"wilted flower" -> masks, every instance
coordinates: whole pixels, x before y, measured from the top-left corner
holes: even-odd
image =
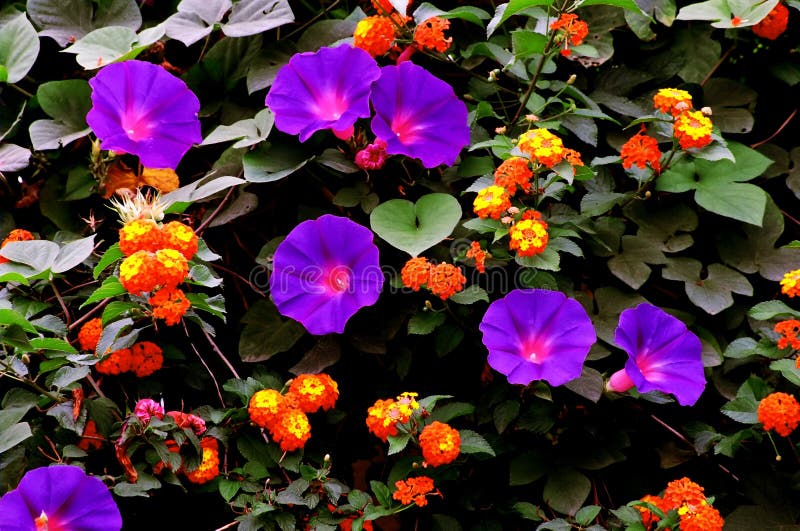
[[[158,65],[138,60],[128,60],[106,66],[89,81],[92,91],[92,108],[86,116],[87,123],[101,141],[102,149],[135,154],[144,166],[152,168],[176,168],[183,156],[193,144],[201,142],[202,138],[198,115],[200,104],[198,99],[182,80],[174,76]]]
[[[17,488],[0,497],[0,530],[45,530],[118,531],[122,526],[122,517],[107,487],[100,479],[86,474],[82,468],[70,465],[57,465],[31,469],[24,475]]]
[[[702,359],[700,339],[686,327],[683,322],[651,304],[642,303],[621,313],[615,335],[615,343],[630,355],[624,368],[611,376],[607,386],[611,391],[623,392],[635,386],[639,392],[644,393],[656,390],[674,395],[680,405],[693,405],[700,397],[706,384]]]
[[[376,139],[374,143],[368,145],[363,149],[357,152],[355,158],[355,162],[358,167],[367,170],[376,170],[382,168],[385,163],[387,158],[386,149],[386,143],[380,139]]]
[[[381,75],[380,70],[372,57],[362,49],[343,44],[336,47],[325,47],[313,53],[308,52],[295,54],[278,73],[266,99],[266,104],[275,115],[275,124],[278,129],[290,134],[299,134],[300,141],[305,142],[316,130],[331,129],[342,138],[350,137],[356,119],[370,116],[369,100],[370,86]]]
[[[164,409],[161,404],[151,399],[141,399],[135,404],[134,413],[141,423],[147,425],[152,417],[155,417],[159,419],[163,419],[164,413]]]
[[[376,113],[371,122],[372,132],[387,144],[386,150],[387,154],[400,154],[419,159],[426,168],[432,168],[443,164],[452,165],[463,147],[469,143],[470,132],[466,105],[456,96],[451,86],[431,74],[422,67],[407,61],[397,66],[388,66],[380,69],[380,77],[372,86],[371,101]]]
[[[170,411],[165,413],[172,418],[177,426],[182,429],[191,428],[195,435],[202,435],[206,430],[206,425],[205,420],[198,416],[190,413],[186,413],[179,411]]]
[[[483,335],[483,342],[489,351],[488,362],[491,367],[507,376],[509,383],[527,385],[534,380],[545,380],[555,387],[580,377],[585,358],[596,339],[596,334],[587,313],[579,303],[560,292],[539,289],[527,290],[517,289],[490,304],[479,327]]]
[[[373,233],[368,229],[346,218],[330,215],[323,215],[317,219],[304,221],[294,228],[280,244],[274,253],[273,270],[270,280],[271,296],[279,312],[302,323],[311,334],[318,335],[343,332],[347,322],[360,308],[374,304],[378,298],[382,289],[384,277],[380,269],[378,249],[373,242]]]

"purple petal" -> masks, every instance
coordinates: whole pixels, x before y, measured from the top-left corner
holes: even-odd
[[[580,376],[583,364],[591,346],[596,340],[596,335],[589,317],[579,303],[560,292],[544,290],[514,290],[503,298],[493,302],[486,311],[479,328],[483,334],[483,342],[489,351],[488,362],[496,370],[506,375],[510,383],[529,384],[532,380],[544,379],[554,386],[561,385]]]
[[[470,135],[466,105],[456,97],[452,87],[431,74],[425,69],[410,62],[404,62],[397,66],[388,66],[381,69],[381,78],[373,84],[371,99],[375,112],[371,125],[374,134],[387,144],[386,150],[387,154],[400,154],[420,159],[425,167],[432,168],[442,164],[452,165],[463,147],[468,144]]]
[[[374,304],[377,300],[383,287],[384,277],[380,268],[378,250],[373,241],[373,235],[370,230],[346,218],[330,215],[324,215],[317,219],[305,221],[293,229],[275,251],[270,286],[272,298],[279,312],[302,323],[311,334],[318,335],[343,332],[347,322],[360,308]]]
[[[35,519],[45,512],[52,528],[80,531],[118,531],[122,526],[122,517],[106,485],[96,477],[86,475],[84,471],[78,467],[69,465],[58,465],[34,469],[27,472],[20,482],[17,488],[0,498],[0,530],[36,530]]]
[[[684,323],[651,304],[643,303],[633,308],[628,309],[622,312],[615,334],[615,342],[628,353],[629,359],[624,368],[639,392],[645,393],[655,390],[674,395],[681,405],[693,405],[701,396],[706,383],[702,359],[702,345],[696,335],[689,331]]]
[[[105,66],[89,83],[92,88],[92,108],[87,115],[87,122],[99,139],[103,149],[136,154],[145,167],[175,169],[183,156],[193,144],[199,143],[202,139],[198,115],[200,104],[198,99],[182,80],[170,74],[160,66],[142,61],[130,60]]]
[[[370,116],[369,100],[370,86],[380,75],[380,70],[373,58],[362,49],[343,44],[334,48],[322,48],[316,52],[295,54],[279,72],[266,98],[266,104],[275,115],[275,124],[278,129],[290,134],[299,134],[300,141],[304,142],[315,132],[324,129],[345,130],[352,126],[358,118]]]

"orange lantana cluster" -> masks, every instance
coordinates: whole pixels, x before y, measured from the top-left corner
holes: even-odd
[[[778,322],[774,327],[774,331],[782,335],[778,342],[778,349],[784,349],[790,347],[795,350],[800,350],[800,339],[798,339],[797,335],[800,330],[800,320],[793,319]]]
[[[562,139],[544,128],[537,128],[528,131],[519,136],[518,141],[518,146],[521,151],[530,157],[534,163],[550,168],[564,161],[568,162],[573,166],[583,166],[580,154],[575,150],[564,147]]]
[[[663,514],[675,509],[679,518],[681,531],[723,531],[724,521],[718,510],[708,503],[703,487],[684,476],[683,478],[669,482],[662,497],[647,494],[640,500],[656,506]],[[636,505],[636,509],[640,512],[644,526],[648,530],[660,520],[659,516],[643,505]]]
[[[782,293],[791,298],[800,295],[800,268],[786,273],[780,283]]]
[[[758,420],[762,425],[765,431],[773,430],[781,436],[788,437],[797,427],[800,423],[800,404],[794,396],[783,392],[775,392],[767,396],[760,401],[757,412]]]
[[[136,342],[131,348],[120,349],[112,352],[106,352],[103,357],[95,366],[96,370],[101,374],[116,375],[127,372],[132,372],[139,377],[145,377],[151,375],[163,366],[163,350],[157,345],[149,341]],[[101,318],[93,318],[84,323],[78,333],[78,340],[81,350],[95,353],[103,330]]]
[[[442,300],[446,300],[454,294],[462,290],[466,282],[466,278],[458,266],[444,262],[437,264],[432,263],[423,257],[415,257],[407,261],[401,271],[401,279],[404,286],[416,291],[424,287]]]
[[[398,424],[403,424],[408,423],[414,412],[420,410],[420,406],[416,399],[417,393],[409,392],[405,392],[393,399],[378,399],[367,411],[366,424],[370,432],[383,441],[386,442],[389,436],[394,436],[398,434]]]
[[[510,241],[508,246],[512,250],[516,250],[519,256],[533,256],[544,251],[549,240],[549,236],[547,231],[548,227],[547,223],[542,218],[541,213],[531,209],[524,212],[520,221],[511,226],[509,230]]]
[[[393,494],[393,499],[399,501],[404,505],[409,505],[413,503],[420,507],[427,505],[427,495],[436,495],[440,494],[438,490],[434,491],[434,483],[433,479],[427,476],[419,476],[409,478],[405,480],[399,480],[395,482],[395,486],[396,490]]]
[[[775,40],[787,30],[789,18],[789,10],[783,2],[779,2],[761,21],[752,26],[752,32],[763,38],[770,40]]]
[[[253,394],[248,405],[248,412],[253,423],[268,430],[273,440],[277,441],[284,452],[293,451],[303,447],[311,435],[311,428],[307,413],[312,413],[321,409],[328,410],[334,407],[339,395],[338,384],[328,374],[301,374],[292,380],[285,395],[274,389],[264,389]]]
[[[407,26],[413,18],[399,14],[388,0],[373,0],[372,4],[376,11],[376,15],[366,17],[357,23],[353,37],[353,43],[355,47],[363,49],[373,57],[377,57],[392,52],[393,57],[401,54],[405,56],[417,50],[426,50],[444,52],[452,45],[452,38],[446,37],[444,33],[450,26],[450,21],[440,17],[431,17],[425,20],[412,29]],[[399,43],[407,40],[414,42],[403,51]]]
[[[570,45],[575,46],[580,45],[588,35],[589,31],[587,23],[579,19],[578,16],[572,13],[562,13],[559,18],[550,25],[550,29],[558,31],[561,30],[562,34],[559,41],[562,43],[561,55],[566,56],[571,55]]]
[[[419,437],[419,442],[425,463],[431,466],[435,467],[450,463],[456,459],[460,452],[460,445],[461,441],[459,432],[448,425],[439,421],[436,421],[424,427]]]
[[[177,287],[189,276],[189,262],[198,251],[198,238],[191,227],[177,221],[173,221],[161,226],[151,219],[134,219],[124,224],[119,233],[119,247],[126,257],[120,266],[120,280],[124,288],[131,294],[152,293],[147,302],[153,307],[153,318],[164,320],[167,325],[171,326],[179,322],[190,306],[190,302],[183,291]]]
[[[671,88],[660,89],[654,96],[654,108],[665,114],[669,114],[674,118],[673,129],[673,136],[679,143],[682,149],[699,148],[705,147],[712,142],[712,122],[703,111],[693,110],[692,105],[692,96],[687,91]]]
[[[644,125],[639,132],[628,140],[622,147],[620,155],[622,160],[623,168],[628,169],[635,165],[640,169],[644,169],[649,165],[656,173],[660,172],[660,159],[662,154],[658,147],[658,141],[654,138],[645,134]]]

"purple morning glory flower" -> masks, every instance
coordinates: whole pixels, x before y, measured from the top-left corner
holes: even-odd
[[[457,98],[451,86],[431,74],[425,69],[407,61],[397,66],[388,66],[381,69],[381,78],[372,85],[371,99],[375,112],[371,125],[373,133],[387,144],[386,153],[391,154],[401,154],[420,159],[426,168],[432,168],[441,164],[452,165],[464,146],[469,143],[470,135],[466,105]]]
[[[343,44],[336,47],[325,47],[313,53],[309,52],[295,54],[284,67],[280,69],[266,98],[266,104],[275,115],[275,124],[278,129],[289,134],[299,134],[300,141],[305,142],[316,130],[331,129],[341,138],[349,138],[352,134],[355,120],[370,115],[369,98],[370,86],[380,75],[380,69],[374,59],[365,51],[347,44]]]
[[[136,154],[146,168],[176,168],[181,159],[191,146],[202,141],[201,129],[198,115],[200,104],[198,99],[182,80],[172,75],[160,66],[142,61],[131,60],[107,65],[89,81],[92,91],[92,108],[87,115],[87,122],[101,142],[102,149]]]
[[[692,405],[700,398],[706,383],[701,352],[701,343],[695,334],[688,330],[683,322],[651,304],[642,303],[621,313],[615,336],[615,343],[630,355],[624,368],[611,376],[607,386],[611,391],[624,392],[634,386],[641,394],[656,390],[674,395],[680,405]]]
[[[591,347],[596,341],[596,334],[590,319],[581,304],[560,292],[538,289],[517,289],[490,304],[479,327],[483,335],[483,342],[489,351],[488,362],[491,367],[507,376],[509,383],[527,385],[534,380],[545,380],[552,386],[562,385],[580,376],[583,364]]]
[[[302,323],[311,334],[318,335],[343,332],[347,322],[360,308],[374,304],[380,294],[385,279],[380,268],[378,248],[373,242],[373,233],[368,229],[346,218],[332,215],[324,215],[315,220],[304,221],[292,230],[276,249],[273,260],[273,269],[270,279],[271,296],[279,312]]]
[[[68,465],[55,465],[30,470],[24,475],[17,488],[0,497],[0,528],[4,531],[36,531],[42,529],[78,531],[119,531],[123,525],[120,512],[107,487],[100,479],[87,475],[80,467]]]

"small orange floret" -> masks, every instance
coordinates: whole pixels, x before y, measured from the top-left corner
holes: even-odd
[[[427,476],[410,477],[406,480],[399,480],[395,482],[395,486],[396,490],[393,494],[393,499],[399,501],[404,505],[409,505],[413,503],[420,507],[427,505],[427,500],[426,495],[432,492],[434,488],[434,480]]]
[[[513,195],[520,189],[526,193],[530,193],[532,184],[530,180],[533,175],[533,173],[529,166],[529,162],[526,158],[520,157],[510,157],[501,163],[496,170],[494,174],[494,185],[504,187],[509,195]]]
[[[420,49],[434,50],[440,52],[444,52],[449,48],[452,43],[452,38],[445,38],[444,31],[450,28],[450,21],[440,17],[430,17],[417,26],[414,33],[414,41]]]
[[[559,19],[550,24],[550,29],[555,30],[562,30],[564,34],[565,49],[568,41],[568,43],[574,46],[581,44],[589,32],[587,23],[579,19],[577,15],[572,13],[563,13]]]
[[[154,252],[162,247],[163,241],[161,229],[153,219],[135,219],[123,225],[119,232],[119,245],[120,249],[125,256],[129,256],[138,251],[145,251]]]
[[[93,352],[95,351],[102,333],[102,318],[93,318],[83,324],[78,334],[78,339],[81,350]]]
[[[430,276],[433,265],[424,257],[415,257],[408,260],[401,270],[401,278],[404,286],[410,288],[414,291],[418,291],[422,287],[426,285],[430,280]]]
[[[392,48],[396,34],[396,26],[388,16],[383,16],[379,15],[367,17],[358,22],[354,32],[353,41],[354,46],[362,49],[369,53],[372,57],[376,57],[384,55]]]
[[[204,437],[200,442],[202,453],[202,460],[199,466],[195,470],[185,472],[186,478],[191,482],[197,484],[204,484],[218,476],[220,463],[218,451],[218,443],[216,439],[212,437]]]
[[[685,505],[692,506],[699,506],[706,503],[706,498],[703,487],[692,481],[687,476],[682,478],[669,482],[665,490],[663,498],[665,505],[668,509],[678,508]]]
[[[131,370],[135,373],[137,377],[147,377],[163,367],[163,350],[154,343],[147,341],[143,341],[134,344],[130,350],[132,363]]]
[[[0,248],[5,247],[9,243],[13,242],[28,241],[35,239],[34,235],[30,232],[24,229],[13,229],[5,239],[0,244]],[[0,264],[6,263],[10,260],[0,255]]]
[[[759,404],[757,412],[759,422],[762,424],[765,431],[774,430],[780,435],[786,437],[790,435],[797,427],[800,422],[800,404],[794,396],[783,392],[775,392],[763,398]]]
[[[764,18],[756,24],[752,26],[752,32],[763,38],[774,40],[784,33],[788,27],[789,9],[780,1]]]
[[[473,209],[476,215],[483,219],[489,218],[498,219],[511,207],[510,197],[507,191],[503,186],[491,185],[479,191],[473,203]]]
[[[774,331],[782,335],[778,342],[778,349],[785,349],[789,347],[796,350],[800,350],[800,339],[798,339],[797,335],[800,330],[800,320],[791,320],[783,320],[775,324]]]
[[[680,145],[684,149],[705,147],[712,142],[712,121],[700,111],[687,111],[680,114],[675,120],[673,127],[675,138],[679,140]]]
[[[193,229],[189,226],[178,221],[171,221],[163,226],[161,230],[163,239],[162,248],[167,248],[179,251],[187,260],[191,260],[198,250],[199,239]]]
[[[471,244],[470,248],[466,253],[466,258],[470,259],[474,259],[475,263],[475,268],[481,273],[485,273],[485,262],[487,258],[491,256],[488,252],[482,249],[479,242],[473,241]]]
[[[782,293],[790,297],[794,297],[800,295],[800,268],[786,273],[780,283]]]
[[[454,294],[462,290],[466,282],[466,278],[459,267],[448,263],[439,263],[431,268],[430,279],[427,285],[428,289],[435,295],[441,298],[442,300],[446,300]]]
[[[671,88],[662,88],[653,96],[654,108],[666,114],[670,114],[675,118],[683,112],[692,108],[692,97],[690,93],[683,90]]]
[[[370,432],[386,443],[388,436],[393,436],[398,434],[397,425],[397,420],[392,418],[390,414],[395,401],[392,399],[377,400],[367,411],[366,424]]]
[[[288,407],[288,404],[285,396],[275,389],[264,389],[253,394],[248,405],[248,412],[253,423],[262,428],[271,429],[271,426],[276,423],[279,418]]]
[[[460,452],[460,435],[458,431],[446,424],[438,421],[434,421],[423,429],[419,437],[419,443],[422,450],[423,457],[427,464],[435,467],[450,463],[456,459]]]
[[[191,305],[190,301],[186,297],[183,291],[177,288],[162,288],[157,291],[148,300],[149,304],[153,307],[153,317],[157,319],[163,319],[167,326],[172,326],[178,323]]]
[[[660,172],[660,163],[661,153],[658,147],[658,141],[654,138],[647,135],[642,132],[639,132],[628,140],[622,147],[621,152],[622,164],[625,169],[629,169],[634,165],[641,169],[645,169],[648,164],[655,172]]]
[[[319,374],[301,374],[294,378],[289,387],[287,394],[294,398],[298,408],[305,413],[312,413],[322,409],[326,411],[334,407],[339,395],[338,383],[328,375],[323,373]]]

